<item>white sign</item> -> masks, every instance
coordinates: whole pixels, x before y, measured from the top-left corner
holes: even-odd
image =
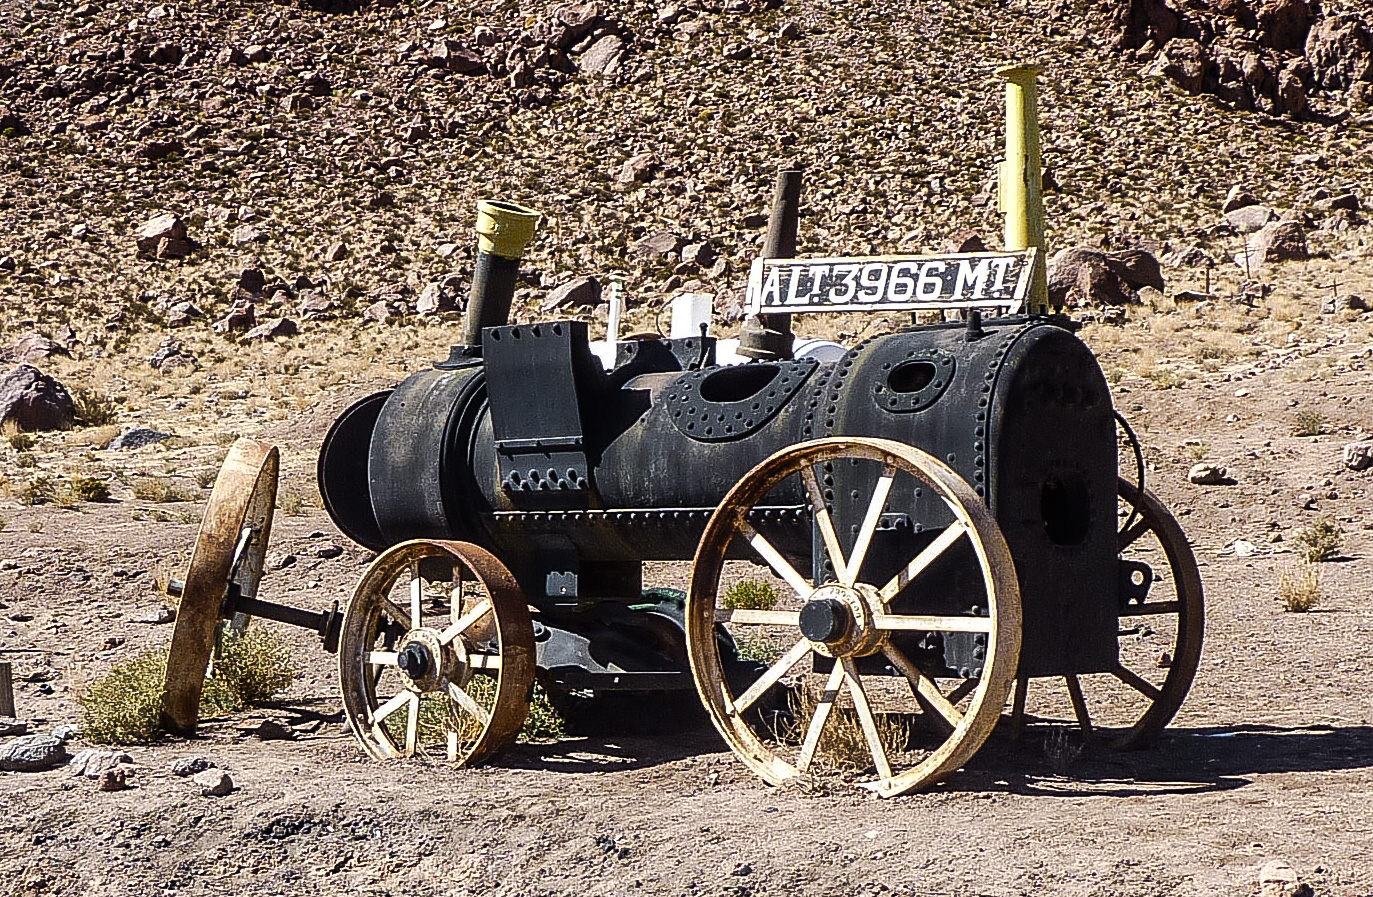
[[[998,307],[1010,315],[1020,310],[1029,291],[1035,262],[1035,249],[1015,251],[970,253],[936,256],[890,256],[859,258],[755,259],[750,275],[746,308],[748,313],[836,312]]]

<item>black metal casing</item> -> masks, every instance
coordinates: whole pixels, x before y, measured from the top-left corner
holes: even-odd
[[[390,392],[371,396],[344,412],[326,439],[319,463],[320,487],[331,515],[345,534],[375,550],[412,537],[457,539],[485,546],[510,566],[534,606],[555,615],[593,602],[638,603],[643,561],[691,559],[709,516],[730,488],[762,459],[787,446],[824,436],[872,436],[902,441],[936,456],[967,480],[993,511],[1016,563],[1024,614],[1020,675],[1037,676],[1109,671],[1117,662],[1116,438],[1109,389],[1093,354],[1070,332],[1046,317],[918,327],[869,339],[831,365],[801,359],[716,367],[712,339],[621,343],[617,367],[607,373],[590,351],[585,323],[567,321],[485,328],[481,358],[417,373]],[[941,501],[918,491],[890,501],[869,558],[908,558],[953,519]],[[825,564],[800,489],[754,512],[753,522],[787,555],[822,572]],[[827,497],[846,551],[855,537],[876,473],[856,470],[826,470]],[[913,660],[970,676],[980,668],[979,635],[952,633],[933,645],[911,633]],[[923,587],[962,612],[960,580],[978,575],[969,550]]]

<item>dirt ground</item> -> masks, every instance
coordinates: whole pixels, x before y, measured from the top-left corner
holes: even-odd
[[[137,766],[130,790],[108,794],[66,770],[0,774],[0,892],[44,895],[253,894],[533,895],[574,894],[1248,895],[1257,893],[1260,866],[1284,858],[1320,896],[1373,896],[1373,622],[1370,475],[1343,469],[1341,447],[1368,433],[1369,344],[1363,330],[1341,343],[1333,326],[1311,351],[1273,351],[1205,377],[1167,384],[1126,375],[1114,384],[1115,401],[1141,432],[1150,465],[1149,484],[1177,514],[1193,542],[1206,588],[1207,636],[1201,667],[1187,703],[1155,749],[1124,754],[1093,746],[1064,758],[1058,736],[1036,728],[1016,744],[1000,729],[964,770],[930,792],[881,801],[843,788],[767,787],[737,762],[711,730],[671,737],[584,738],[520,745],[487,767],[463,770],[428,762],[378,763],[365,758],[343,721],[332,658],[304,635],[297,638],[303,674],[280,705],[210,722],[198,738],[129,749]],[[112,662],[168,638],[170,628],[136,621],[165,603],[154,590],[155,575],[184,563],[197,529],[199,502],[156,505],[123,496],[72,510],[5,503],[0,543],[0,657],[14,664],[18,712],[39,732],[80,719],[74,695]],[[340,536],[316,504],[296,516],[277,515],[269,563],[289,551],[299,562],[266,576],[262,597],[317,609],[347,597],[370,556]],[[1295,535],[1320,515],[1333,515],[1346,533],[1339,559],[1322,564],[1323,600],[1310,614],[1286,613],[1277,598],[1279,576],[1296,564]],[[285,488],[306,483],[323,430],[359,389],[332,392],[305,415],[262,431],[285,452]],[[232,774],[236,791],[208,799],[170,766],[187,756],[203,756]],[[216,448],[175,443],[134,452],[169,470],[214,465]],[[1201,458],[1228,467],[1234,485],[1189,485],[1186,470]],[[1293,413],[1320,408],[1325,436],[1293,437]],[[264,742],[251,733],[263,717],[289,724],[297,738]],[[314,556],[324,541],[347,547],[336,559]],[[651,579],[681,579],[676,566],[651,572]],[[1239,538],[1257,546],[1253,555],[1236,556]],[[1311,358],[1332,359],[1313,375]]]

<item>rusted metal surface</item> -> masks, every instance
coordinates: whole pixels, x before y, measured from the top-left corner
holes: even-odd
[[[163,692],[162,721],[165,729],[182,735],[195,732],[200,698],[224,601],[232,586],[243,595],[255,595],[262,573],[277,488],[279,457],[276,447],[243,437],[231,447],[212,490],[182,588],[169,654]]]
[[[994,518],[967,483],[943,463],[906,444],[871,438],[830,438],[803,443],[774,454],[743,478],[730,492],[708,524],[694,561],[688,604],[688,650],[696,686],[714,724],[737,755],[765,780],[777,784],[808,772],[830,727],[840,725],[839,699],[845,693],[869,751],[875,776],[859,784],[886,797],[933,784],[964,764],[989,736],[1004,706],[1016,674],[1021,636],[1020,595],[1014,562]],[[880,465],[882,471],[851,549],[835,564],[837,582],[822,583],[799,571],[746,521],[748,512],[788,478],[801,478],[816,505],[826,504],[813,471],[856,462]],[[949,538],[937,538],[909,559],[895,576],[871,579],[868,552],[897,476],[907,492],[911,486],[932,491],[950,508]],[[913,615],[893,603],[953,546],[965,539],[975,555],[982,593],[970,613]],[[935,683],[933,672],[920,669],[894,641],[894,634],[912,629],[940,632],[975,632],[985,635],[983,665],[978,676],[951,687]],[[795,593],[783,599],[786,609],[733,610],[724,606],[720,579],[731,542],[747,541],[758,555]],[[891,665],[910,688],[909,709],[918,707],[946,733],[920,750],[890,743],[880,729],[891,724],[891,715],[873,712],[874,684],[885,677],[863,672],[873,660]],[[717,621],[777,638],[788,648],[752,685],[736,690],[724,672],[715,627]],[[793,705],[792,738],[782,737],[751,712],[778,683],[806,672],[806,658],[832,658],[827,681],[812,711]],[[816,515],[825,545],[841,546],[840,535],[830,531],[829,516]]]
[[[533,627],[525,597],[510,572],[494,555],[475,545],[454,541],[414,540],[396,545],[376,558],[365,573],[344,616],[339,655],[341,689],[348,724],[369,755],[379,760],[439,752],[460,765],[477,765],[513,741],[527,715],[535,668]],[[437,709],[422,709],[422,702],[433,702]]]

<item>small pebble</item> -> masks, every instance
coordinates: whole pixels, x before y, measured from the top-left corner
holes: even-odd
[[[192,776],[205,771],[214,767],[213,762],[201,757],[188,757],[177,760],[172,767],[173,774],[180,777]]]

